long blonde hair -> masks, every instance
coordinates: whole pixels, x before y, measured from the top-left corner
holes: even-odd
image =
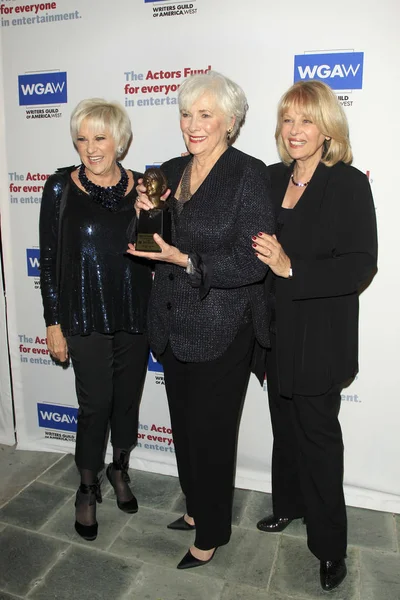
[[[310,118],[324,136],[331,139],[324,142],[324,147],[321,161],[328,166],[332,166],[341,161],[347,164],[351,164],[353,157],[349,137],[349,131],[347,119],[343,109],[331,88],[320,81],[311,80],[296,82],[282,97],[278,106],[277,121],[275,137],[279,154],[283,162],[287,165],[291,164],[293,160],[286,149],[281,134],[283,116],[289,109],[294,107]]]

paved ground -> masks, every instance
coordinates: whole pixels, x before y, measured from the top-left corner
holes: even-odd
[[[349,528],[348,577],[338,589],[328,594],[320,589],[318,579],[319,562],[306,549],[304,526],[299,522],[292,523],[283,534],[273,535],[259,532],[255,526],[256,521],[270,510],[270,495],[236,489],[234,508],[234,532],[229,545],[219,549],[213,561],[205,567],[188,571],[176,571],[176,565],[192,543],[193,532],[174,532],[166,529],[166,524],[183,513],[183,504],[177,478],[133,471],[131,475],[140,506],[138,514],[130,516],[118,510],[109,484],[103,484],[104,501],[98,508],[99,534],[95,542],[85,542],[74,531],[73,503],[78,480],[72,456],[39,452],[24,452],[0,445],[0,600],[32,599],[43,600],[310,600],[329,597],[335,600],[400,600],[400,516],[372,511],[349,508]]]

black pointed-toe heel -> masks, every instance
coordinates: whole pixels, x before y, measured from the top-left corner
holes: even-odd
[[[171,523],[167,525],[167,528],[173,530],[179,530],[184,531],[195,530],[197,526],[189,524],[184,518],[184,515],[176,520]]]
[[[113,475],[112,477],[114,471],[120,471],[122,479],[126,484],[129,488],[130,478],[128,472],[128,462],[126,459],[126,454],[122,452],[121,453],[119,460],[113,460],[113,462],[109,464],[106,470],[106,475],[110,483],[114,490],[115,494],[117,498],[116,502],[119,509],[126,513],[133,514],[138,512],[138,503],[136,498],[133,494],[131,490],[132,496],[131,500],[126,501],[122,501],[118,500],[117,491],[116,487],[113,481]]]
[[[344,558],[336,561],[320,561],[320,578],[321,586],[324,591],[330,591],[334,589],[340,585],[345,578],[347,574],[347,570]]]
[[[88,505],[93,506],[97,502],[101,504],[102,500],[99,480],[97,479],[95,483],[90,485],[80,484],[76,494],[75,507],[79,504],[83,495],[89,495]],[[96,520],[94,524],[89,525],[85,525],[76,520],[75,521],[75,530],[82,538],[88,541],[93,541],[97,538],[98,530],[98,524]]]
[[[196,558],[192,554],[189,549],[186,554],[177,566],[177,569],[186,569],[198,567],[203,566],[209,563],[214,557],[216,553],[217,549],[216,547],[213,554],[209,559],[204,561]]]

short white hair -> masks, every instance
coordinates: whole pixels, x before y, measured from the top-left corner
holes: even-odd
[[[235,119],[231,135],[231,141],[237,137],[240,128],[244,122],[248,106],[246,97],[241,87],[231,80],[220,73],[211,70],[205,73],[192,75],[181,84],[178,94],[179,110],[189,110],[192,105],[205,93],[210,93],[215,98],[217,105],[226,117],[227,122],[234,117]]]
[[[73,142],[76,144],[80,128],[83,121],[87,120],[90,127],[96,132],[104,131],[105,129],[109,130],[116,146],[117,158],[124,154],[132,136],[131,123],[128,115],[123,106],[115,102],[109,102],[100,98],[89,98],[81,101],[74,110],[71,116],[70,125],[70,129]]]

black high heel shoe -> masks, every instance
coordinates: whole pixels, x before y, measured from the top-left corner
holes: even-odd
[[[209,563],[214,557],[216,553],[218,547],[216,547],[212,555],[209,559],[204,561],[196,558],[192,554],[189,549],[186,554],[177,566],[177,569],[186,569],[203,566]]]
[[[88,506],[95,506],[96,502],[101,503],[102,499],[99,480],[97,478],[94,484],[88,485],[81,483],[76,494],[75,507],[84,504],[82,496],[88,496]],[[75,530],[82,538],[88,541],[93,541],[96,539],[98,532],[98,524],[96,519],[93,525],[85,525],[76,520],[75,523]],[[94,517],[96,518],[96,507],[94,510]]]
[[[130,479],[128,472],[128,462],[126,458],[126,453],[121,452],[119,460],[113,460],[113,462],[109,464],[106,470],[106,475],[114,491],[117,498],[116,502],[119,509],[126,513],[133,514],[138,511],[138,503],[136,498],[133,494],[129,487]],[[127,501],[121,501],[118,499],[117,488],[113,480],[113,472],[120,471],[121,473],[121,478],[132,494],[132,498]]]
[[[184,516],[183,516],[167,525],[168,529],[184,531],[195,530],[197,526],[189,524],[185,519]]]

